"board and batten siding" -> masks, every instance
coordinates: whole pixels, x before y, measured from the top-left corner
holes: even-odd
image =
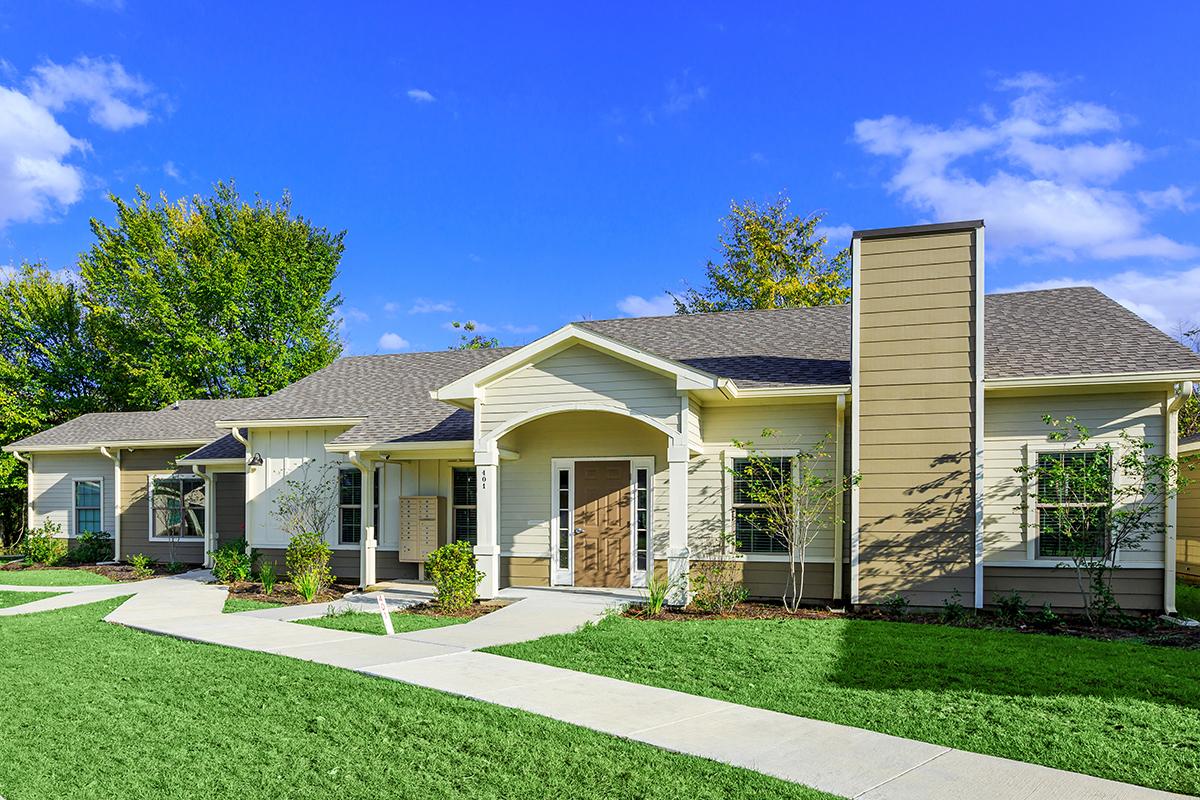
[[[1200,584],[1200,450],[1192,450],[1180,453],[1180,459],[1183,464],[1181,475],[1190,482],[1179,494],[1177,500],[1177,574],[1181,579],[1190,583]]]
[[[128,450],[122,452],[119,510],[121,514],[121,559],[127,559],[134,554],[144,554],[159,562],[177,561],[187,564],[200,564],[204,559],[204,545],[202,540],[150,541],[150,517],[149,482],[152,476],[177,474],[194,475],[190,467],[175,467],[176,460],[185,455],[191,447]]]
[[[975,229],[861,238],[857,291],[858,385],[855,404],[859,422],[859,470],[863,476],[858,490],[859,552],[858,589],[862,603],[878,603],[900,593],[916,606],[938,605],[958,592],[962,602],[970,604],[975,592],[975,517],[974,474],[976,381],[974,362],[977,281]]]
[[[61,525],[63,537],[75,538],[73,514],[74,502],[74,480],[100,478],[102,482],[102,526],[110,535],[114,530],[115,517],[114,492],[115,477],[113,461],[97,452],[79,452],[75,453],[35,453],[31,455],[32,467],[29,472],[28,491],[32,506],[29,528],[36,528],[48,521]]]
[[[487,385],[483,402],[478,404],[480,434],[484,436],[509,420],[540,407],[571,403],[599,403],[616,406],[657,419],[677,430],[681,403],[675,380],[583,345],[575,345],[533,364],[528,365]]]

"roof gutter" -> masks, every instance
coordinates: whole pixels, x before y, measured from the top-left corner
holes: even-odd
[[[15,449],[11,450],[7,447],[3,448],[11,453],[17,461],[25,465],[27,468],[31,466],[29,459],[23,456]]]
[[[1123,384],[1158,384],[1190,382],[1199,376],[1195,370],[1177,371],[1129,373],[1104,373],[984,379],[984,390],[1015,388],[1044,388]]]

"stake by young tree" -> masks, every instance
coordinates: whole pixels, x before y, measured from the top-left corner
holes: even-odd
[[[1042,556],[1055,556],[1073,570],[1085,615],[1092,625],[1101,624],[1121,608],[1111,587],[1119,553],[1140,550],[1148,540],[1165,535],[1164,503],[1187,482],[1180,476],[1178,462],[1166,455],[1151,440],[1121,431],[1117,441],[1098,441],[1074,415],[1059,419],[1047,414],[1042,419],[1049,428],[1048,440],[1062,447],[1038,454],[1036,460],[1015,469],[1024,484]]]
[[[774,202],[763,204],[752,201],[741,203],[733,202],[718,239],[719,260],[707,262],[706,284],[701,290],[689,287],[680,295],[671,294],[677,314],[685,314],[737,310],[802,307],[846,303],[850,298],[850,250],[846,247],[829,256],[827,237],[818,234],[817,227],[825,215],[795,216],[789,212],[790,199],[781,194]]]
[[[808,549],[822,533],[837,528],[842,494],[860,481],[860,475],[837,475],[834,468],[833,437],[827,434],[809,448],[761,446],[752,441],[735,441],[733,445],[746,451],[746,456],[727,468],[734,483],[735,503],[742,503],[731,522],[737,541],[747,532],[761,532],[784,546],[788,555],[789,575],[781,600],[789,613],[796,613],[803,599]],[[778,436],[778,431],[768,428],[762,431],[762,439],[769,443]]]

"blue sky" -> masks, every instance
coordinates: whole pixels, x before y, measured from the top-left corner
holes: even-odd
[[[760,4],[426,4],[54,2],[0,6],[0,267],[34,259],[65,269],[90,242],[89,217],[111,218],[106,192],[130,197],[135,186],[181,198],[233,177],[243,192],[275,198],[288,188],[298,213],[348,234],[338,289],[345,296],[343,336],[351,353],[445,348],[455,337],[447,322],[472,318],[507,344],[529,341],[573,319],[669,311],[663,293],[700,280],[730,199],[769,199],[786,190],[798,212],[824,211],[831,242],[846,244],[851,229],[979,217],[988,220],[988,290],[1092,282],[1165,329],[1200,317],[1200,82],[1195,53],[1200,7],[1193,4],[1102,5],[1007,3],[999,13],[965,4]]]

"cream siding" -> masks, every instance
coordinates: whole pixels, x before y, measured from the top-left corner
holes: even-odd
[[[985,564],[990,565],[1029,561],[1036,552],[1031,536],[1036,536],[1036,530],[1023,531],[1024,487],[1015,469],[1023,465],[1036,448],[1050,445],[1042,418],[1046,413],[1060,419],[1073,415],[1092,432],[1095,442],[1119,445],[1122,429],[1134,437],[1148,437],[1162,454],[1164,442],[1163,393],[1124,393],[1120,394],[1053,395],[1030,397],[988,397],[985,411],[984,522]],[[1121,564],[1163,564],[1164,539],[1160,536],[1145,542],[1140,550],[1123,553],[1120,557]],[[1031,526],[1037,519],[1030,515]]]
[[[507,421],[540,407],[568,403],[603,403],[655,418],[677,430],[681,401],[673,379],[582,345],[575,345],[504,377],[485,387],[485,399],[479,406],[481,435],[485,435]]]
[[[1177,500],[1177,573],[1182,579],[1192,583],[1200,583],[1200,450],[1180,453],[1180,459],[1183,464],[1181,471],[1182,477],[1190,482],[1179,494]]]
[[[30,519],[30,528],[37,528],[48,520],[62,526],[63,536],[75,537],[73,514],[73,482],[79,479],[102,478],[102,523],[104,530],[112,534],[114,530],[114,489],[115,477],[113,460],[94,452],[90,453],[33,453],[28,490],[33,512]]]

